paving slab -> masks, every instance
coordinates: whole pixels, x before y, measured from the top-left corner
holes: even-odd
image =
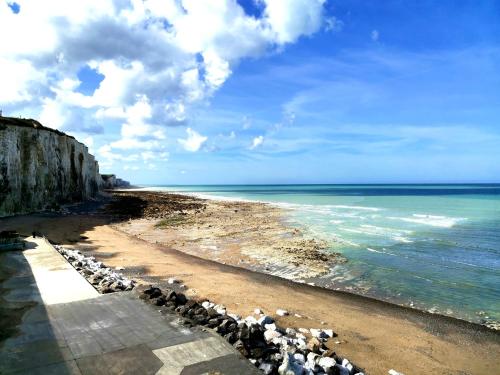
[[[133,291],[101,295],[43,238],[29,238],[27,250],[2,254],[0,266],[15,267],[15,273],[0,283],[0,298],[7,302],[2,306],[20,314],[16,323],[16,332],[0,344],[0,374],[62,374],[66,375],[127,374],[200,374],[217,371],[222,374],[259,374],[258,370],[253,366],[222,338],[214,333],[196,328],[187,328],[182,325],[175,314],[161,314],[157,308],[137,298]]]

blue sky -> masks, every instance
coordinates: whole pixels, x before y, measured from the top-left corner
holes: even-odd
[[[177,38],[200,31],[199,39],[182,39],[180,45],[154,48],[156,35],[143,35],[142,30],[126,37],[138,43],[143,36],[151,44],[143,57],[134,56],[120,33],[129,33],[115,27],[119,12],[107,13],[100,25],[116,37],[106,49],[96,40],[84,40],[78,29],[70,39],[83,45],[78,50],[69,48],[63,38],[27,60],[34,65],[50,60],[46,56],[64,52],[67,63],[54,67],[46,62],[46,86],[29,84],[24,91],[48,92],[38,105],[23,98],[23,90],[18,90],[19,100],[1,103],[5,114],[28,114],[74,135],[88,144],[100,162],[102,171],[115,173],[137,184],[359,183],[422,182],[500,182],[500,3],[496,1],[308,1],[292,0],[285,9],[271,9],[266,2],[243,1],[215,10],[214,23],[191,22],[187,16],[181,22],[170,12],[164,17],[162,25]],[[186,80],[187,75],[174,76],[172,71],[191,72],[195,66],[196,80]],[[187,15],[195,14],[197,3],[183,5]],[[243,29],[228,23],[235,19],[249,23]],[[31,5],[19,2],[18,17]],[[9,95],[0,93],[0,103]],[[228,18],[218,19],[222,11]]]

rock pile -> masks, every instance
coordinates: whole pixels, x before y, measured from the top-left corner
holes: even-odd
[[[67,249],[56,245],[55,247],[57,251],[67,259],[79,273],[83,275],[99,292],[105,294],[115,292],[132,290],[135,286],[135,281],[129,279],[107,267],[102,262],[96,261],[95,257],[87,257],[81,254],[81,252],[77,250]]]
[[[332,330],[314,329],[308,330],[303,328],[298,330],[279,327],[271,316],[266,315],[259,309],[254,310],[259,317],[252,316],[242,319],[240,316],[228,313],[225,307],[206,300],[200,301],[189,299],[182,293],[169,289],[162,290],[158,287],[150,286],[141,291],[140,298],[160,307],[160,311],[164,313],[171,311],[175,312],[181,316],[185,325],[190,326],[200,325],[212,329],[227,340],[237,350],[265,374],[294,375],[328,374],[343,375],[363,375],[362,371],[345,358],[339,357],[325,346],[325,342],[336,335]]]

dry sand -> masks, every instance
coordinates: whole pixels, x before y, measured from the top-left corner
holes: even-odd
[[[278,307],[291,311],[291,316],[277,319],[283,326],[311,328],[332,328],[338,335],[339,344],[333,344],[334,350],[366,370],[367,374],[385,374],[392,368],[407,374],[499,374],[500,342],[499,333],[478,325],[394,305],[347,293],[333,291],[294,282],[227,264],[223,264],[182,252],[161,244],[152,243],[117,229],[117,223],[110,224],[110,217],[82,212],[77,215],[36,215],[21,216],[0,220],[0,229],[14,229],[27,234],[35,230],[42,232],[53,241],[91,253],[108,265],[125,267],[125,273],[143,282],[163,282],[173,276],[181,279],[188,286],[188,293],[226,305],[229,311],[245,316],[250,315],[257,306],[271,315]]]

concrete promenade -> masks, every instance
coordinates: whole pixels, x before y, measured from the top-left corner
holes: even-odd
[[[215,334],[197,329],[188,329],[177,323],[177,316],[173,314],[162,315],[152,306],[138,299],[133,292],[126,292],[101,295],[44,239],[29,237],[27,250],[0,253],[0,285],[1,323],[2,337],[8,336],[0,345],[0,374],[199,374],[259,374],[258,370],[239,354],[222,338]]]

